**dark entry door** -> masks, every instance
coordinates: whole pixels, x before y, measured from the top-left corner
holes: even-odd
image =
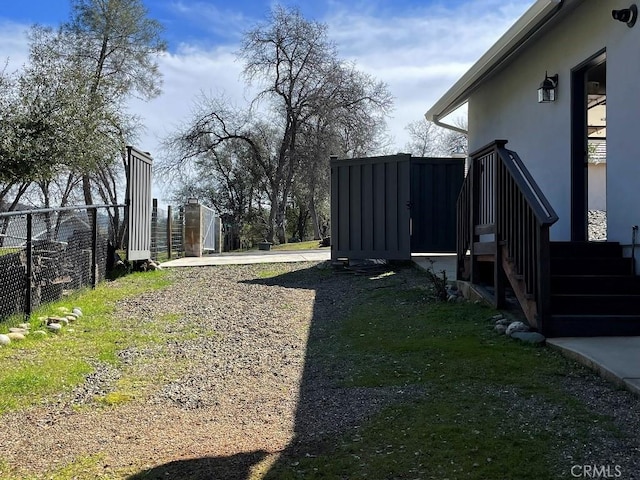
[[[571,73],[571,113],[572,117],[571,146],[571,240],[576,241],[582,241],[589,240],[588,230],[589,186],[588,174],[589,156],[589,149],[596,146],[597,142],[606,143],[606,127],[594,125],[594,114],[599,106],[606,106],[606,52],[603,50],[573,69]]]
[[[464,159],[452,158],[411,158],[411,253],[421,253],[456,252],[456,203],[464,178]]]

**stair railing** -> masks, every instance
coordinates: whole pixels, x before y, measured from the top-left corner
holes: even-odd
[[[509,266],[508,277],[521,304],[528,303],[522,307],[531,325],[542,330],[542,323],[549,313],[550,293],[550,252],[549,229],[559,218],[515,151],[505,149],[506,140],[497,140],[471,154],[471,168],[458,200],[459,231],[464,237],[458,239],[458,263],[469,249],[471,255],[470,280],[474,282],[474,257],[490,251],[494,257],[494,282],[496,306],[500,307],[504,299],[504,264]],[[528,304],[533,304],[535,308],[529,308]],[[464,228],[465,217],[468,226]]]
[[[636,250],[638,229],[639,229],[638,225],[634,225],[633,227],[632,225],[632,243],[631,247],[632,269],[632,275],[636,276],[635,248]]]
[[[473,174],[473,164],[471,164],[464,180],[456,203],[457,215],[456,223],[457,261],[457,280],[469,280],[469,275],[465,260],[471,248],[472,237],[471,222],[469,221],[471,217],[471,190]]]

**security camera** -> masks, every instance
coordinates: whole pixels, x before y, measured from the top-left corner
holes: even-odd
[[[638,11],[637,7],[634,3],[633,5],[626,9],[612,10],[612,18],[621,22],[626,23],[629,28],[633,27],[637,21]]]

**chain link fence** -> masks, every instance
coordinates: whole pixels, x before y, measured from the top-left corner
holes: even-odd
[[[14,314],[23,313],[27,316],[39,305],[57,300],[76,290],[94,286],[105,278],[109,268],[113,267],[117,238],[122,238],[123,225],[118,219],[124,219],[124,206],[107,206],[76,207],[0,213],[0,320]]]

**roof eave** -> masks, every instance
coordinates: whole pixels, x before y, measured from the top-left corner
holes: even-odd
[[[562,6],[565,0],[537,0],[487,52],[425,113],[426,120],[435,122],[457,109],[467,101],[471,92],[495,69],[505,61],[555,15]]]

